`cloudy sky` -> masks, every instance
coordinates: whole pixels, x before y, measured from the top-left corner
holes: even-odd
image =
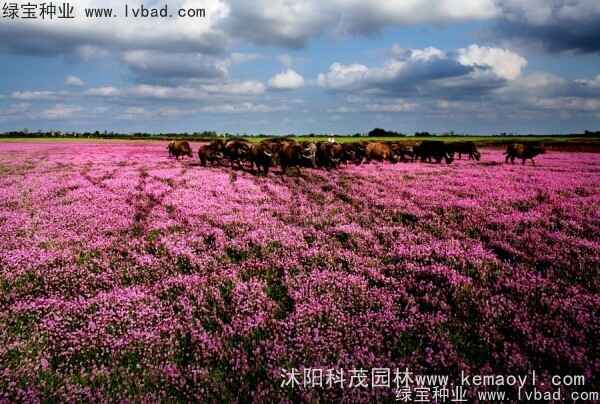
[[[78,0],[73,2],[76,19],[10,19],[3,10],[0,16],[0,129],[99,130],[169,132],[213,130],[246,133],[356,133],[380,127],[411,133],[417,130],[481,133],[516,132],[560,133],[600,128],[600,0],[583,0],[169,0],[169,12],[175,14],[179,8],[206,8],[206,18],[125,19],[123,1]],[[84,18],[85,7],[112,7],[117,17],[100,19]],[[146,0],[146,7],[163,6],[164,2]]]

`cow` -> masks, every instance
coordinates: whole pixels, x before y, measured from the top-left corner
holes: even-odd
[[[282,174],[285,174],[289,168],[296,167],[299,172],[300,167],[310,166],[315,159],[314,146],[316,145],[302,144],[293,140],[289,140],[281,142],[281,147],[278,154],[280,166],[281,166]]]
[[[413,156],[413,151],[406,145],[400,142],[387,142],[391,149],[392,153],[392,162],[396,162],[400,161],[405,162],[412,160]]]
[[[340,143],[330,142],[318,142],[316,145],[316,162],[318,166],[323,167],[327,169],[336,168],[340,165],[342,158],[343,152],[343,148]]]
[[[251,163],[253,167],[256,166],[257,173],[261,174],[261,169],[264,174],[268,176],[269,168],[277,164],[277,154],[270,149],[267,144],[261,143],[257,144],[250,144],[250,148],[246,157]]]
[[[366,142],[352,142],[348,143],[342,143],[342,161],[345,163],[352,163],[358,165],[362,163],[366,156]]]
[[[167,147],[169,154],[169,156],[173,156],[177,159],[182,156],[186,156],[193,157],[192,153],[192,149],[187,141],[171,141]]]
[[[208,144],[201,146],[198,151],[198,157],[200,161],[202,166],[206,166],[208,162],[209,163],[213,164],[219,161],[223,158],[224,154],[225,143],[222,139],[217,139],[212,141]]]
[[[389,144],[382,142],[369,142],[366,146],[366,158],[369,162],[374,160],[379,162],[384,161],[393,161],[393,153],[392,149]]]
[[[306,142],[300,142],[302,149],[302,154],[301,159],[303,167],[313,168],[317,167],[316,157],[317,151],[317,145],[312,142]]]
[[[534,157],[540,154],[545,154],[545,149],[543,145],[537,143],[533,143],[523,144],[516,143],[512,144],[509,144],[505,153],[506,157],[504,162],[508,164],[509,158],[512,164],[514,164],[515,157],[516,158],[522,159],[522,164],[524,165],[527,159],[530,159],[533,165],[535,165]]]
[[[453,152],[458,154],[458,158],[462,160],[462,155],[464,154],[468,155],[469,160],[475,160],[479,161],[481,156],[474,142],[470,141],[460,141],[454,142],[449,144],[449,145]]]
[[[226,142],[223,149],[223,153],[225,157],[229,159],[232,169],[236,163],[238,168],[242,168],[242,161],[250,161],[249,153],[251,148],[251,144],[245,140],[239,139],[234,139]]]
[[[454,154],[451,148],[445,143],[441,141],[433,141],[427,140],[413,146],[413,160],[420,159],[421,162],[431,162],[433,158],[438,165],[444,159],[447,164],[451,164],[454,159]]]

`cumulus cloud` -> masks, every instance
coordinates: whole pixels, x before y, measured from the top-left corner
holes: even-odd
[[[596,0],[556,0],[552,1],[540,0],[496,0],[501,13],[494,33],[510,39],[536,44],[550,51],[561,51],[596,52],[600,51],[600,3]]]
[[[219,26],[230,10],[228,4],[221,0],[203,0],[202,5],[207,10],[206,17],[199,21],[194,18],[180,18],[175,14],[173,18],[164,18],[159,21],[149,18],[126,18],[124,14],[124,3],[119,0],[80,0],[75,6],[75,19],[32,19],[16,19],[9,22],[0,24],[0,47],[15,52],[42,55],[70,54],[92,59],[108,49],[126,50],[141,49],[168,50],[175,52],[194,51],[213,54],[222,51],[231,39]],[[114,18],[84,18],[84,9],[88,7],[112,8],[118,17]],[[172,0],[168,3],[172,11],[182,7],[198,6],[187,0]],[[18,0],[19,4],[26,2]]]
[[[450,116],[455,113],[465,116],[471,114],[484,119],[495,116],[529,112],[538,114],[562,109],[573,114],[597,113],[598,101],[600,97],[600,76],[589,79],[569,80],[544,72],[526,72],[527,61],[524,57],[509,49],[474,45],[452,51],[443,51],[433,47],[418,49],[406,49],[396,45],[389,51],[390,59],[382,65],[373,67],[360,63],[347,64],[333,63],[327,72],[319,74],[317,82],[320,86],[343,96],[345,102],[327,111],[336,113],[355,112],[400,113],[418,110],[420,115]]]
[[[472,45],[467,48],[458,49],[458,61],[462,64],[468,66],[483,66],[490,67],[498,76],[508,80],[512,80],[518,77],[523,69],[527,66],[527,60],[519,55],[506,49],[492,48]]]
[[[279,90],[293,90],[298,89],[304,86],[305,79],[302,76],[292,69],[287,69],[287,70],[276,75],[269,80],[269,85],[272,89]]]
[[[193,18],[177,18],[153,19],[124,19],[124,3],[118,0],[80,0],[76,6],[77,19],[64,21],[18,20],[0,26],[0,47],[15,52],[43,55],[70,54],[86,60],[106,56],[110,50],[122,51],[147,50],[178,53],[195,52],[212,55],[222,53],[235,43],[243,42],[264,45],[273,45],[289,48],[303,48],[310,39],[327,33],[332,34],[370,35],[390,26],[399,27],[421,24],[448,24],[466,21],[493,21],[495,25],[494,34],[502,37],[537,42],[552,51],[574,50],[585,52],[596,52],[600,50],[600,3],[595,0],[395,0],[334,0],[328,1],[306,0],[299,2],[284,0],[259,0],[252,2],[241,0],[203,0],[201,4],[206,10],[206,17],[199,21]],[[85,7],[113,7],[118,18],[92,19],[82,17]],[[168,3],[172,12],[181,7],[198,6],[188,0],[174,0]]]
[[[65,84],[69,86],[73,86],[77,87],[79,86],[83,86],[84,84],[83,80],[82,80],[78,77],[72,75],[68,75],[65,80]]]
[[[498,8],[493,0],[426,0],[416,1],[394,0],[383,1],[373,0],[334,0],[326,2],[311,0],[292,2],[285,0],[268,1],[264,0],[250,2],[239,0],[230,0],[230,13],[225,20],[226,30],[234,36],[248,39],[256,43],[282,46],[290,48],[302,48],[311,37],[317,36],[328,30],[343,34],[370,34],[376,32],[387,26],[404,26],[422,23],[433,23],[488,19],[498,14]]]
[[[391,95],[426,95],[441,90],[448,91],[459,97],[461,92],[465,94],[476,89],[478,95],[490,89],[498,87],[509,77],[516,77],[515,72],[519,72],[526,62],[524,58],[503,49],[483,48],[474,45],[474,47],[449,54],[433,47],[421,49],[405,49],[395,45],[391,51],[392,58],[381,67],[370,67],[358,63],[346,65],[339,63],[332,64],[328,72],[319,74],[317,81],[320,86],[330,90],[343,91],[368,91]],[[510,56],[508,61],[501,58],[503,56]],[[515,62],[516,66],[511,65]]]
[[[332,33],[369,34],[376,32],[387,26],[404,26],[425,23],[448,23],[462,21],[488,19],[498,15],[499,9],[494,0],[422,0],[418,1],[390,0],[384,2],[373,0],[334,0],[326,2],[314,0],[306,0],[301,2],[260,0],[253,2],[238,0],[204,0],[200,5],[206,9],[206,17],[199,21],[193,18],[179,18],[149,19],[124,19],[124,3],[118,0],[80,0],[76,6],[76,18],[72,20],[16,20],[0,26],[1,46],[15,52],[31,53],[40,55],[71,54],[86,60],[106,55],[108,49],[123,51],[142,49],[169,52],[201,52],[207,54],[214,54],[224,51],[232,42],[241,41],[294,48],[301,48],[312,38],[328,31]],[[114,8],[117,18],[91,19],[83,17],[84,9],[90,7]],[[187,0],[174,0],[168,3],[172,13],[181,7],[198,6]]]
[[[140,76],[148,78],[204,78],[208,79],[223,78],[227,76],[227,70],[228,64],[224,61],[208,56],[196,53],[168,53],[153,51],[141,50],[125,51],[122,57],[123,62],[133,71]]]

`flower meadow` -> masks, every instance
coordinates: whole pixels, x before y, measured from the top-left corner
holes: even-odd
[[[163,142],[60,142],[28,143],[4,142],[0,144],[0,401],[183,401],[230,402],[394,401],[392,390],[281,387],[281,369],[409,368],[416,372],[457,376],[461,371],[480,374],[524,374],[535,370],[542,380],[556,374],[584,374],[588,388],[600,385],[600,154],[551,152],[537,158],[537,165],[504,164],[501,150],[483,149],[481,162],[460,160],[451,165],[374,163],[328,171],[303,169],[300,175],[281,175],[277,169],[265,177],[221,167],[203,168],[184,160],[169,159]]]

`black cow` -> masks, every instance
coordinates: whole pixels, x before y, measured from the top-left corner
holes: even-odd
[[[413,160],[420,159],[421,162],[431,162],[433,158],[438,165],[444,159],[447,164],[451,164],[454,159],[454,153],[449,145],[441,141],[433,141],[427,140],[413,146]]]
[[[479,161],[481,157],[481,155],[478,150],[474,142],[470,141],[460,141],[454,142],[449,144],[449,145],[453,152],[458,154],[458,158],[462,160],[462,155],[465,154],[469,156],[467,158]]]
[[[524,165],[526,160],[529,159],[531,160],[533,165],[535,165],[534,157],[541,154],[545,154],[545,149],[543,145],[536,143],[530,143],[524,144],[517,143],[513,144],[509,144],[505,153],[506,157],[505,162],[506,164],[510,160],[513,165],[515,158],[522,159],[522,164]]]
[[[224,156],[225,141],[218,139],[212,141],[208,144],[201,146],[198,151],[198,156],[202,166],[206,166],[208,162],[209,163],[214,164],[219,162]]]

